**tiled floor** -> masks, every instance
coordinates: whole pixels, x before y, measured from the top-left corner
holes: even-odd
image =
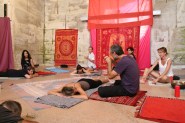
[[[88,100],[81,103],[69,109],[64,109],[56,108],[54,107],[42,110],[36,111],[31,108],[27,102],[22,99],[15,93],[13,91],[11,88],[12,84],[31,82],[42,81],[40,80],[56,79],[68,77],[72,77],[68,74],[58,74],[53,76],[39,77],[31,79],[6,80],[2,85],[3,89],[1,89],[0,96],[0,103],[4,100],[9,100],[7,99],[15,100],[21,103],[23,108],[23,116],[25,116],[28,112],[28,114],[32,114],[36,116],[37,117],[32,120],[35,120],[41,123],[101,123],[113,123],[111,122],[118,123],[147,123],[152,121],[150,121],[139,119],[134,117],[134,113],[137,107],[133,107],[124,105],[110,103],[91,100]],[[164,86],[159,85],[155,85],[151,86],[150,85],[146,83],[147,84],[140,84],[140,85],[141,90],[148,90],[147,95],[165,97],[175,98],[174,95],[174,89],[172,89],[170,84],[162,85]],[[185,69],[179,69],[174,71],[175,74],[184,77],[185,73]],[[182,89],[180,98],[185,99],[185,91],[183,90]]]

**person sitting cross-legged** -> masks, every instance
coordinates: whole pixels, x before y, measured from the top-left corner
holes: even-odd
[[[132,56],[128,55],[124,55],[124,53],[121,46],[120,46],[116,44],[114,45],[112,45],[110,49],[110,54],[114,59],[112,60],[111,58],[107,56],[104,58],[107,63],[107,74],[109,79],[112,79],[119,75],[120,76],[120,80],[117,80],[115,84],[112,86],[108,86],[100,87],[98,88],[98,92],[101,97],[105,97],[124,96],[135,96],[139,90],[139,71],[138,66],[135,59]],[[112,68],[112,63],[116,63],[113,69]],[[114,62],[114,61],[118,61],[119,62]]]

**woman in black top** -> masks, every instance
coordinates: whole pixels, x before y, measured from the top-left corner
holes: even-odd
[[[26,69],[29,67],[30,67],[34,68],[34,64],[33,59],[32,59],[30,54],[27,50],[23,50],[22,54],[21,63],[22,69],[28,70]]]
[[[56,89],[51,90],[47,93],[50,94],[58,96],[69,96],[75,98],[88,99],[88,97],[85,91],[90,89],[95,88],[101,85],[102,84],[109,82],[109,80],[105,78],[99,79],[89,79],[83,78],[79,80],[77,81],[79,82],[75,82],[69,83],[64,86],[60,87]]]
[[[38,75],[36,72],[35,74],[33,68],[29,67],[25,70],[25,69],[18,70],[12,69],[10,69],[4,72],[0,72],[0,77],[24,77],[28,79],[35,77],[39,76]]]
[[[93,70],[87,69],[86,68],[81,66],[81,65],[78,64],[75,71],[72,72],[71,75],[86,74],[90,74],[94,71]]]

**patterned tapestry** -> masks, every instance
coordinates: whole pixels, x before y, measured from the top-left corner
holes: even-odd
[[[55,42],[55,65],[58,66],[62,64],[71,65],[71,66],[76,65],[77,55],[77,44],[78,34],[78,30],[74,29],[58,29],[57,31],[56,29]]]
[[[140,28],[138,27],[124,27],[126,28],[122,28],[104,29],[97,29],[96,32],[96,51],[96,64],[98,68],[106,68],[107,66],[106,62],[104,61],[104,57],[108,55],[109,55],[109,50],[111,45],[115,44],[119,44],[123,49],[126,55],[127,53],[126,49],[131,46],[132,47],[134,48],[134,53],[137,60],[138,55],[139,39]]]

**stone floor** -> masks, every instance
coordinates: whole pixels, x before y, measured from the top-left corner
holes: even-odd
[[[0,94],[0,102],[4,101],[9,99],[18,101],[22,104],[23,110],[22,116],[24,117],[27,113],[32,114],[36,116],[33,120],[35,120],[41,123],[95,123],[113,123],[111,122],[118,123],[146,123],[151,122],[151,121],[139,119],[134,117],[134,112],[135,114],[136,107],[129,106],[98,101],[90,100],[85,101],[69,109],[63,109],[54,107],[42,110],[36,111],[31,108],[27,102],[22,99],[15,93],[13,91],[11,88],[11,84],[23,83],[40,81],[41,80],[56,79],[70,77],[70,75],[68,74],[55,74],[57,75],[42,77],[38,77],[30,79],[7,80],[3,81],[2,88]],[[145,90],[147,91],[147,95],[165,97],[175,98],[174,95],[174,89],[172,89],[170,84],[167,84],[162,86],[154,85],[150,85],[147,83],[145,84],[140,84],[140,86],[141,90]],[[185,69],[184,69],[179,68],[174,70],[174,73],[181,76],[185,78]],[[183,90],[182,89],[180,98],[185,100],[185,91]]]

